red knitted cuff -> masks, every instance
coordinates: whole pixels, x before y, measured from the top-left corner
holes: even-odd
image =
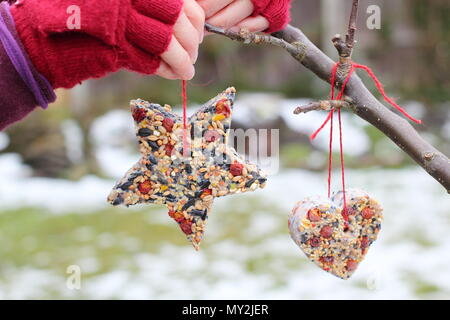
[[[183,0],[173,0],[169,1],[165,0],[134,0],[133,5],[135,9],[139,12],[162,22],[170,25],[174,25],[177,20],[183,6]]]
[[[262,13],[267,6],[269,4],[270,0],[252,0],[252,2],[254,6],[254,11],[252,15],[254,16],[259,15]]]
[[[144,16],[133,10],[130,14],[130,18],[126,30],[126,36],[128,41],[138,46],[147,52],[157,56],[163,53],[167,48],[171,40],[173,32],[173,26],[161,22],[152,18]]]
[[[60,87],[69,88],[86,79],[101,77],[108,73],[113,72],[121,68],[127,68],[137,72],[149,74],[154,72],[159,64],[158,56],[166,50],[171,40],[173,32],[173,27],[181,11],[183,4],[182,0],[27,0],[12,7],[11,12],[16,22],[18,33],[30,58],[37,70],[47,78],[55,88]],[[70,13],[66,9],[72,5],[77,5],[80,9],[81,22],[80,29],[69,30],[67,24]]]
[[[269,28],[263,32],[270,33],[275,32],[280,30],[284,28],[288,24],[290,20],[290,0],[271,0],[268,4],[263,10],[260,14],[268,20],[269,24]]]

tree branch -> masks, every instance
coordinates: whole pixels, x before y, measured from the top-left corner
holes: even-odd
[[[274,37],[270,35],[264,34],[253,33],[244,28],[237,32],[223,29],[223,28],[213,26],[207,23],[205,25],[205,29],[210,32],[225,36],[233,40],[242,42],[246,44],[267,44],[275,46],[282,48],[292,55],[296,60],[301,61],[304,57],[306,53],[306,49],[303,44],[294,42],[292,43],[287,42],[280,38]]]
[[[350,48],[350,57],[351,55],[351,51],[353,48],[355,41],[355,33],[357,28],[356,27],[359,0],[353,0],[351,12],[350,19],[349,18],[348,32],[346,36],[346,40],[345,42],[347,47]]]
[[[295,109],[293,113],[296,114],[305,113],[318,110],[329,111],[332,109],[339,108],[350,108],[350,103],[344,100],[321,100],[316,102],[312,102],[305,106],[300,106]]]
[[[380,103],[365,86],[357,74],[353,73],[346,87],[345,93],[352,101],[352,111],[357,115],[379,129],[415,161],[450,193],[450,159],[422,138],[410,123]],[[261,35],[252,33],[245,30],[234,32],[206,25],[208,31],[222,35],[234,40],[242,41],[246,44],[266,44],[278,46],[289,52],[296,60],[323,80],[329,82],[334,62],[311,42],[299,29],[289,25],[285,29],[270,35]]]

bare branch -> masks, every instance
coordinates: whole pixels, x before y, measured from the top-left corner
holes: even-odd
[[[358,4],[358,0],[353,0],[352,8],[349,20],[348,28],[347,33],[345,37],[345,42],[340,34],[336,34],[332,39],[333,44],[339,53],[340,59],[341,64],[345,64],[350,62],[351,57],[355,42],[356,23],[357,15]]]
[[[351,61],[351,57],[355,42],[355,34],[357,29],[356,27],[357,13],[359,0],[353,0],[351,12],[349,19],[348,28],[347,33],[345,37],[345,42],[342,38],[340,34],[336,34],[332,39],[333,44],[337,50],[340,58],[340,68],[346,68],[350,65]],[[344,71],[340,73],[345,73]]]
[[[358,6],[359,0],[353,0],[350,18],[349,20],[348,31],[346,37],[346,46],[351,49],[350,50],[350,57],[351,55],[351,50],[353,49],[355,41],[355,31],[356,33]]]
[[[308,105],[302,106],[297,107],[293,112],[295,114],[305,113],[318,110],[329,111],[332,109],[341,108],[350,108],[350,103],[344,100],[319,100],[321,101],[313,102],[309,103]]]
[[[435,148],[421,137],[417,131],[412,127],[410,123],[386,107],[377,100],[366,87],[356,73],[353,73],[346,87],[346,96],[352,99],[352,111],[357,115],[370,123],[381,131],[395,143],[427,172],[434,178],[450,193],[450,159]],[[256,37],[247,31],[244,34],[215,29],[209,31],[246,43],[263,43],[282,47],[304,66],[326,82],[330,81],[331,72],[334,62],[313,44],[298,28],[288,25],[284,30],[268,35]],[[234,39],[235,34],[239,35],[239,39]],[[279,41],[272,39],[276,37]]]
[[[210,32],[228,37],[232,40],[238,41],[242,42],[246,44],[266,44],[275,46],[280,47],[284,49],[292,55],[296,60],[301,61],[306,54],[306,48],[300,43],[294,42],[290,43],[280,38],[274,37],[270,35],[266,34],[254,33],[250,32],[246,29],[242,29],[238,32],[236,32],[218,27],[213,26],[207,23],[205,25],[205,29]]]

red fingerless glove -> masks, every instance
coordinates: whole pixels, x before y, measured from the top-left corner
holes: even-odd
[[[269,23],[269,28],[263,32],[270,33],[275,32],[280,30],[284,28],[288,24],[290,20],[290,6],[291,0],[252,0],[255,9],[253,13],[254,16],[261,15],[267,19]]]
[[[171,39],[173,26],[177,20],[183,4],[182,0],[24,0],[11,8],[18,33],[29,56],[37,70],[47,78],[54,88],[62,87],[70,88],[88,78],[98,78],[122,68],[146,74],[153,74],[159,66],[159,55],[167,49]],[[80,29],[70,29],[67,21],[76,22],[75,16],[76,12],[72,8],[79,8]]]

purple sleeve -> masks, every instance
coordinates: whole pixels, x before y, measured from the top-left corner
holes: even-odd
[[[53,90],[46,80],[35,70],[22,45],[14,26],[14,22],[6,6],[3,2],[0,6],[0,32],[3,32],[2,40],[4,40],[4,34],[9,32],[9,34],[15,41],[13,49],[20,50],[19,58],[14,55],[15,65],[8,54],[7,47],[0,42],[0,131],[9,125],[22,119],[40,104],[36,101],[40,99],[36,94],[36,90],[30,87],[30,81],[33,86],[38,87],[40,98],[48,102],[52,102],[56,100]],[[17,65],[17,61],[22,62],[22,71]],[[23,70],[24,68],[27,73],[25,76]],[[21,73],[17,72],[19,68]]]

